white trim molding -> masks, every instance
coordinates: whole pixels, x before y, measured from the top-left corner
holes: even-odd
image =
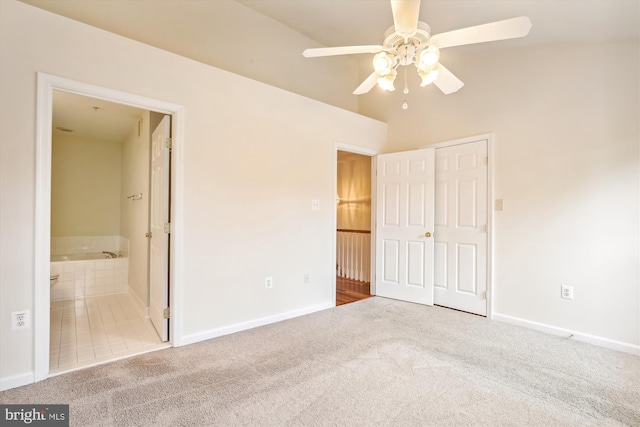
[[[335,303],[325,303],[288,312],[239,323],[189,335],[182,336],[182,345],[191,344],[219,337],[282,321],[309,314],[335,307]]]
[[[34,382],[34,371],[12,376],[0,378],[0,391],[3,391],[19,387],[30,384]]]
[[[335,197],[337,197],[337,191],[338,151],[342,151],[371,157],[371,230],[370,240],[371,244],[370,255],[370,294],[375,296],[376,292],[375,274],[376,266],[376,232],[374,224],[376,224],[376,206],[377,200],[376,196],[377,192],[376,183],[376,157],[379,153],[377,151],[367,148],[343,143],[338,141],[334,141],[333,185]],[[336,242],[336,233],[333,233],[333,237],[332,246],[333,250],[332,255],[332,284],[333,300],[336,301],[336,280],[335,267],[337,263]],[[337,209],[333,209],[333,230],[337,230]]]
[[[149,318],[149,307],[146,306],[131,287],[129,286],[127,290],[127,292],[131,297],[135,305],[137,314],[138,313],[145,318]]]
[[[337,141],[334,142],[335,151],[342,151],[369,156],[374,156],[378,154],[378,152],[374,150],[367,148],[354,145],[347,144]]]
[[[640,346],[580,332],[574,331],[568,329],[529,320],[516,317],[497,313],[493,313],[493,320],[524,327],[558,336],[564,337],[606,348],[640,356]]]

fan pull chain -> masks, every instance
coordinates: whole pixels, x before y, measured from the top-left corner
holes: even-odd
[[[407,68],[405,65],[404,72],[404,88],[403,92],[405,95],[409,93],[409,91],[407,79]],[[404,110],[408,109],[408,104],[406,100],[406,98],[403,102],[402,107]]]

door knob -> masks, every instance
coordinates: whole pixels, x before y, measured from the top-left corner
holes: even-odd
[[[425,235],[427,238],[431,237],[432,233],[431,235],[431,232],[426,232]]]

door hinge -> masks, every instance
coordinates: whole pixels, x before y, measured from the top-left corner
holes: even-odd
[[[170,317],[170,307],[168,307],[163,310],[163,318],[165,319],[169,319]]]
[[[145,236],[147,238],[152,238],[152,231],[151,233],[150,231],[146,233]]]
[[[488,164],[489,158],[487,155],[485,158],[485,164]]]
[[[167,139],[166,137],[165,143],[166,149],[167,147],[170,151],[172,148],[172,139],[173,138],[169,137]]]
[[[164,226],[164,232],[168,234],[172,233],[171,232],[171,223],[165,223]]]

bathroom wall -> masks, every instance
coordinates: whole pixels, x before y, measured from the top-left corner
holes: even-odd
[[[122,144],[107,141],[91,140],[71,134],[63,134],[54,131],[52,141],[51,236],[108,236],[120,234],[120,214],[121,193],[120,185]]]
[[[61,255],[97,253],[104,251],[109,251],[127,257],[129,250],[129,240],[119,235],[107,236],[76,236],[70,237],[66,236],[60,237],[52,236],[50,245],[51,255]]]

